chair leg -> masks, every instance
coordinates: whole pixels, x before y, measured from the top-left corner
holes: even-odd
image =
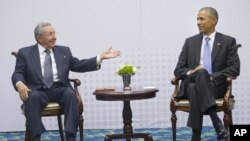
[[[80,141],[83,141],[84,140],[83,135],[83,130],[84,120],[82,114],[80,114],[79,128],[80,137]]]
[[[224,125],[225,128],[228,132],[230,122],[231,122],[230,112],[225,112],[224,110],[224,119],[223,117]]]
[[[229,126],[233,124],[232,113],[231,109],[230,111],[226,112],[225,113],[223,121],[224,119],[224,126],[228,132],[229,130]]]
[[[230,110],[229,113],[230,120],[230,124],[228,125],[233,125],[233,119],[232,114],[232,110]]]
[[[176,141],[176,124],[177,118],[175,112],[177,111],[172,111],[171,121],[172,123],[172,131],[173,141]]]
[[[31,137],[29,131],[28,124],[26,120],[25,127],[26,125],[25,137],[25,141],[31,141]]]
[[[227,131],[229,131],[229,126],[233,124],[232,113],[231,109],[230,111],[226,112],[224,116],[224,126]],[[226,137],[225,141],[229,141],[228,137],[227,139]]]
[[[225,112],[223,120],[224,122],[224,126],[227,131],[229,131],[229,123],[231,120],[229,114],[230,113],[223,111]],[[228,141],[228,138],[226,138],[225,141]]]
[[[60,135],[61,141],[65,141],[64,138],[64,136],[62,124],[62,120],[60,115],[58,115],[57,118],[58,118],[58,122]]]

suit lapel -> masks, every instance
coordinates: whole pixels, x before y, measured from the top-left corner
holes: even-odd
[[[196,41],[194,47],[197,47],[193,50],[195,51],[195,56],[197,64],[201,63],[200,62],[200,57],[201,51],[202,41],[203,35],[201,34],[200,33],[197,39],[197,43]]]
[[[212,53],[212,63],[214,61],[218,53],[221,48],[222,44],[221,46],[221,41],[222,37],[220,33],[216,33],[216,35],[214,41]]]
[[[62,69],[64,61],[63,62],[64,58],[63,53],[59,50],[57,46],[56,45],[53,49],[54,57],[56,64],[58,76],[60,79],[62,72],[63,69]]]
[[[37,43],[32,49],[32,53],[30,55],[30,59],[32,62],[33,67],[34,65],[35,72],[37,72],[37,75],[40,80],[42,80],[42,72],[41,67],[40,56],[38,48],[38,47]]]

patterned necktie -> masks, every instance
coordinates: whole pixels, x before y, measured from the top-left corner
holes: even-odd
[[[52,86],[53,82],[53,73],[52,66],[52,62],[50,54],[50,50],[48,49],[47,48],[44,52],[46,53],[44,64],[44,75],[43,80],[45,87],[46,88],[50,88]]]
[[[212,69],[211,58],[211,49],[209,43],[210,38],[208,37],[205,38],[205,43],[203,55],[204,59],[203,57],[203,65],[204,67],[208,72],[210,75],[212,73]]]

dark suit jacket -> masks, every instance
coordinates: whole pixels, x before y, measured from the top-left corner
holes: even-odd
[[[219,91],[219,95],[225,91],[226,87],[226,77],[229,76],[238,76],[240,72],[240,62],[239,57],[237,52],[236,41],[234,38],[217,32],[215,36],[212,53],[212,72],[211,76],[215,85],[218,89]],[[197,34],[197,35],[187,38],[181,51],[177,65],[174,71],[175,76],[181,78],[183,81],[187,76],[187,72],[193,69],[199,65],[200,59],[201,48],[203,35],[201,34]],[[182,97],[184,93],[181,86],[181,89],[177,97]]]
[[[20,81],[24,82],[28,87],[29,88],[33,90],[43,87],[43,80],[41,66],[40,61],[40,57],[37,44],[31,46],[22,48],[18,51],[18,54],[16,62],[15,70],[12,76],[12,83],[16,90],[16,84],[19,80]],[[70,83],[68,79],[69,73],[69,71],[80,72],[85,72],[90,71],[97,70],[97,64],[96,57],[92,57],[94,58],[80,60],[72,56],[71,52],[69,47],[60,46],[56,45],[53,49],[53,51],[56,63],[59,78],[61,83],[67,86],[71,87]]]

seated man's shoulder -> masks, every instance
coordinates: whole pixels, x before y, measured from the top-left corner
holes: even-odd
[[[219,32],[216,33],[224,38],[222,39],[229,40],[235,39],[235,38],[229,35],[224,34]]]
[[[66,46],[60,45],[55,45],[55,48],[61,50],[70,50],[70,48]]]
[[[23,53],[30,53],[35,46],[36,45],[32,45],[24,47],[23,47],[18,50],[18,54]]]
[[[204,35],[200,34],[196,34],[196,35],[191,36],[186,39],[189,40],[190,40],[190,41],[199,39]]]

